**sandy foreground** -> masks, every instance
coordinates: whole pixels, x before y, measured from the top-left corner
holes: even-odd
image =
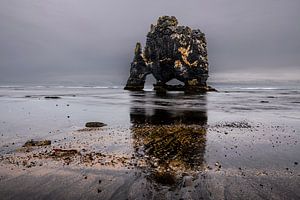
[[[1,157],[0,166],[0,193],[1,199],[300,199],[300,177],[298,160],[287,164],[288,167],[276,166],[271,161],[269,165],[260,161],[261,167],[250,165],[252,156],[246,158],[250,151],[257,155],[259,150],[257,143],[272,145],[277,145],[276,140],[264,138],[259,139],[254,137],[255,145],[249,139],[249,148],[245,141],[242,147],[237,146],[239,140],[244,140],[248,137],[253,138],[252,132],[274,131],[274,138],[277,138],[276,132],[286,131],[286,127],[267,128],[263,126],[248,126],[244,124],[218,124],[205,129],[205,135],[212,134],[212,141],[205,141],[204,146],[197,146],[200,151],[195,153],[199,157],[188,159],[192,155],[186,154],[182,157],[178,156],[185,150],[175,150],[172,155],[172,148],[165,143],[169,138],[157,143],[157,138],[131,136],[131,133],[136,134],[143,131],[145,127],[138,127],[136,132],[127,128],[86,128],[48,137],[52,145],[28,147],[18,147]],[[210,142],[217,143],[223,141],[224,137],[231,138],[228,146],[205,149],[205,145]],[[196,143],[185,142],[184,138],[177,138],[172,142],[185,145],[192,149]],[[167,153],[169,157],[161,158]],[[152,126],[146,128],[153,131]],[[152,147],[154,139],[156,146]],[[192,126],[195,131],[198,127]],[[222,158],[214,155],[222,155]],[[195,163],[197,167],[190,165]],[[297,143],[292,146],[298,147]],[[156,150],[160,148],[163,152]],[[241,156],[238,160],[234,158]],[[265,161],[269,162],[267,156]],[[200,140],[196,140],[198,145]]]

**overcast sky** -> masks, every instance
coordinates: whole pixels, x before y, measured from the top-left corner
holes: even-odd
[[[151,23],[155,23],[158,17],[162,15],[173,15],[177,17],[180,25],[185,25],[202,30],[207,36],[211,78],[228,78],[232,76],[240,77],[239,73],[253,76],[300,79],[300,0],[294,0],[174,0],[0,0],[0,83],[57,83],[75,83],[116,84],[124,83],[127,78],[135,44],[138,41],[145,43],[145,38]]]

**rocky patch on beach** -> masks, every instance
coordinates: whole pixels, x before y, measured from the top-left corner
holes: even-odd
[[[224,127],[231,128],[253,128],[253,127],[249,122],[245,121],[235,121],[233,122],[221,122],[215,125],[215,127],[219,128],[223,127],[224,129]]]

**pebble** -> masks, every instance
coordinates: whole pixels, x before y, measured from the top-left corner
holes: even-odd
[[[193,177],[191,176],[184,176],[183,179],[183,184],[184,182],[183,186],[186,187],[192,186],[193,182]]]

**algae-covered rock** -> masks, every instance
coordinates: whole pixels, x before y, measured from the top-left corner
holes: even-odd
[[[186,26],[178,26],[178,20],[173,16],[161,16],[158,20],[156,25],[152,25],[147,35],[146,45],[144,49],[142,49],[141,44],[137,43],[135,50],[135,55],[132,63],[131,64],[130,74],[125,89],[130,90],[143,90],[147,74],[153,74],[153,75],[157,81],[156,88],[157,90],[168,89],[166,83],[172,79],[176,79],[184,83],[184,89],[186,90],[199,92],[211,90],[207,86],[206,82],[208,77],[208,68],[207,47],[205,34],[198,29],[194,30]]]
[[[73,149],[53,149],[52,156],[59,157],[68,157],[77,155],[81,154],[77,151],[79,150]]]
[[[24,147],[40,146],[44,146],[51,145],[51,141],[49,140],[38,141],[32,140],[30,140],[26,142],[23,146]]]

